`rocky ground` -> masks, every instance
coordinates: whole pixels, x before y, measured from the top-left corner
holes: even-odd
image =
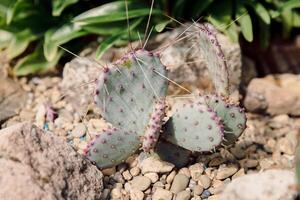
[[[84,199],[125,199],[140,200],[144,199],[163,200],[198,200],[202,199],[213,200],[239,200],[294,199],[296,195],[294,174],[295,158],[295,150],[300,127],[300,100],[300,75],[287,74],[253,79],[247,87],[245,97],[243,101],[247,111],[247,128],[234,146],[223,147],[212,153],[194,155],[189,165],[182,168],[177,168],[171,163],[165,162],[153,157],[146,157],[138,153],[128,158],[126,162],[110,169],[98,170],[81,156],[88,142],[100,131],[110,126],[101,117],[100,113],[94,106],[89,104],[93,83],[81,84],[92,80],[91,76],[96,76],[89,64],[75,59],[65,69],[63,76],[22,78],[15,82],[5,78],[1,78],[0,95],[0,119],[1,123],[0,142],[0,162],[2,167],[0,171],[0,178],[8,171],[12,171],[10,175],[6,175],[6,179],[20,180],[17,193],[11,188],[16,187],[13,182],[9,184],[0,179],[0,195],[6,195],[7,199],[19,199],[13,194],[29,195],[30,199],[63,199],[67,198]],[[235,86],[240,83],[241,64],[237,63],[236,81]],[[207,86],[203,78],[200,83],[191,80],[197,89],[200,84]],[[174,79],[179,75],[177,67],[172,73]],[[193,69],[190,73],[199,73],[199,69]],[[67,72],[73,70],[72,66],[78,67],[74,72]],[[176,93],[176,89],[171,88],[172,92]],[[29,122],[23,125],[19,122]],[[22,133],[20,137],[15,135]],[[16,146],[21,148],[10,148]],[[34,137],[30,139],[28,135]]]

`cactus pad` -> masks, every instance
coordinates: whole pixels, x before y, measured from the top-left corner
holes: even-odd
[[[140,138],[136,133],[132,132],[123,131],[117,128],[110,128],[107,130],[105,130],[96,137],[87,147],[84,152],[85,156],[90,160],[96,164],[100,168],[104,168],[114,166],[122,162],[139,148],[140,144]]]
[[[224,132],[222,123],[220,119],[215,112],[211,109],[204,103],[195,97],[195,99],[187,101],[180,100],[176,102],[172,109],[173,116],[167,121],[165,132],[163,135],[166,140],[172,143],[192,151],[196,151],[200,152],[205,151],[210,151],[216,147],[221,144]]]
[[[149,152],[150,150],[154,148],[158,140],[160,134],[161,126],[162,128],[163,119],[165,115],[165,99],[158,101],[155,106],[151,116],[150,119],[148,126],[143,137],[143,141],[142,148],[145,152]]]
[[[161,75],[166,76],[167,72],[165,67],[160,61],[159,57],[150,53],[150,52],[143,50],[138,50],[125,55],[111,66],[106,68],[99,78],[94,100],[102,110],[102,114],[105,120],[113,124],[113,126],[124,130],[137,132],[138,135],[143,136],[146,128],[149,123],[152,112],[156,102],[165,97],[168,83]]]
[[[209,107],[214,110],[217,114],[222,120],[224,127],[224,137],[225,139],[224,144],[230,144],[234,143],[236,139],[240,136],[246,127],[246,116],[244,110],[237,105],[234,104],[229,102],[226,98],[221,97],[217,95],[205,95],[203,98]]]
[[[215,88],[218,94],[221,94],[227,96],[229,95],[229,77],[227,65],[224,54],[218,41],[216,35],[216,29],[210,24],[207,23],[203,24],[197,25],[198,31],[199,32],[198,37],[199,45],[200,52],[207,64],[208,71],[210,72]]]

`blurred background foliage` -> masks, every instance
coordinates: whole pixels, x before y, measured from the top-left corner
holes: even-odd
[[[13,73],[17,76],[44,72],[54,68],[65,54],[58,46],[61,45],[75,52],[80,51],[92,41],[98,41],[99,45],[96,54],[98,58],[109,48],[114,45],[123,45],[129,42],[128,34],[125,1],[69,0],[0,0],[0,49],[14,65]],[[150,27],[154,29],[153,34],[164,31],[165,27],[175,27],[180,25],[169,18],[174,18],[181,22],[197,20],[208,21],[213,24],[221,31],[228,35],[235,43],[242,39],[248,42],[259,41],[262,48],[267,48],[271,37],[276,33],[287,39],[293,31],[300,27],[300,0],[176,0],[155,0]],[[127,0],[132,41],[143,38],[150,8],[151,0]]]

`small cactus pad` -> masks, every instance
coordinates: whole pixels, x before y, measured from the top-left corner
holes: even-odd
[[[104,131],[98,135],[96,137],[87,147],[84,151],[85,156],[94,163],[100,168],[105,168],[109,167],[114,166],[122,162],[131,155],[139,148],[140,144],[140,139],[138,135],[132,132],[123,131],[117,128],[110,128]]]
[[[223,134],[223,125],[220,120],[216,113],[211,109],[202,101],[200,101],[196,98],[192,101],[185,101],[181,100],[176,102],[172,109],[173,116],[167,121],[165,132],[163,135],[166,140],[172,143],[187,149],[191,151],[196,151],[200,152],[213,150],[216,147],[222,142]]]
[[[150,150],[154,148],[158,140],[160,134],[161,126],[162,128],[163,119],[165,115],[165,100],[159,100],[156,104],[153,111],[148,125],[146,129],[145,133],[143,137],[143,141],[142,148],[145,152],[149,152]]]
[[[172,163],[177,167],[180,168],[188,164],[190,157],[191,152],[190,151],[173,144],[163,140],[160,140],[157,144],[154,151],[160,158],[162,160]]]
[[[225,57],[220,45],[217,39],[216,34],[216,30],[211,24],[205,23],[203,24],[197,25],[198,31],[199,32],[198,37],[199,45],[200,52],[207,64],[208,71],[210,72],[215,88],[218,94],[221,94],[227,96],[229,95],[229,74]]]
[[[205,101],[210,108],[214,110],[221,119],[224,125],[224,137],[225,139],[224,144],[231,144],[235,142],[236,140],[242,133],[246,127],[246,116],[244,110],[237,105],[231,103],[225,98],[221,97],[217,95],[205,95],[204,97]]]
[[[156,102],[165,97],[168,83],[162,76],[167,76],[167,70],[160,61],[159,57],[145,50],[138,50],[127,54],[117,61],[111,66],[106,68],[99,78],[95,96],[95,101],[102,110],[102,114],[105,120],[113,124],[113,126],[124,130],[137,132],[138,136],[143,136],[146,128],[149,122]]]

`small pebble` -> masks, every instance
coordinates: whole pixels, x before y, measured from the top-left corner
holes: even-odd
[[[200,180],[200,176],[201,176],[204,170],[203,165],[199,164],[201,163],[197,163],[195,164],[190,166],[189,169],[191,176],[194,181],[198,181]]]
[[[141,191],[143,191],[149,188],[151,184],[151,180],[148,178],[144,176],[137,176],[135,177],[130,181],[131,185],[131,187]]]
[[[190,192],[186,190],[180,192],[176,195],[175,200],[189,200],[191,196]]]
[[[200,196],[202,197],[200,198],[206,199],[204,198],[208,198],[211,194],[209,190],[204,190]]]
[[[176,194],[185,189],[188,185],[189,181],[189,177],[183,174],[177,174],[174,178],[170,191],[171,191]]]
[[[200,177],[200,181],[199,179],[198,184],[203,186],[204,189],[206,189],[210,187],[211,183],[211,179],[206,175],[201,175]]]
[[[231,166],[228,166],[220,168],[219,169],[217,172],[216,179],[220,180],[225,179],[233,175],[237,172],[238,169],[235,167],[233,166],[229,167]]]
[[[166,162],[153,157],[149,157],[142,161],[141,165],[141,169],[143,174],[150,172],[160,173],[164,173],[172,171],[172,170],[174,167],[175,166],[171,163]]]
[[[133,177],[139,175],[140,173],[140,168],[138,167],[132,167],[134,168],[130,169],[130,173]]]
[[[172,171],[167,177],[166,182],[170,184],[171,184],[176,174],[176,171]]]
[[[173,195],[172,192],[169,191],[161,188],[157,188],[153,194],[152,199],[155,200],[172,200]]]
[[[202,194],[200,193],[202,193],[204,189],[203,186],[199,185],[195,185],[193,189],[194,196],[198,196]]]
[[[159,177],[157,173],[148,173],[144,174],[144,176],[149,178],[150,179],[152,183],[154,183],[158,181]]]
[[[132,179],[132,176],[128,170],[125,170],[122,174],[125,180],[127,180],[127,181]]]
[[[136,189],[132,189],[131,191],[130,189],[130,199],[133,200],[143,200],[144,198],[144,193],[141,191]]]

